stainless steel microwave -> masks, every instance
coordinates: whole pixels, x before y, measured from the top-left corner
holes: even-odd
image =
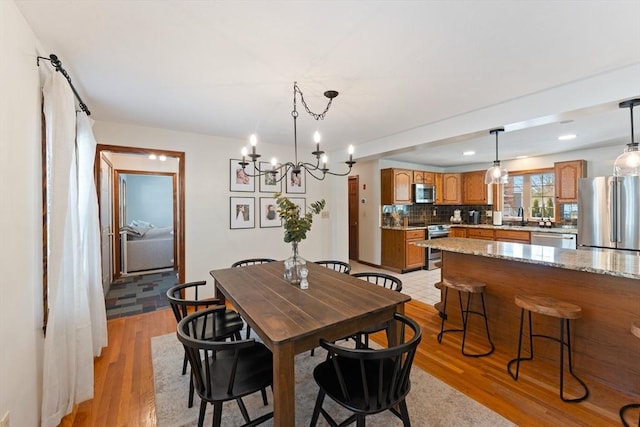
[[[414,203],[424,203],[428,204],[431,203],[435,203],[436,195],[436,187],[431,184],[413,184],[413,199]]]

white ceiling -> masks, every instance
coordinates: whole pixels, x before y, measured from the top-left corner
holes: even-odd
[[[325,151],[337,150],[349,144],[363,144],[590,77],[640,63],[640,1],[506,1],[174,1],[16,0],[17,5],[45,48],[59,56],[95,120],[123,122],[246,140],[254,131],[262,141],[277,144],[292,144],[292,119],[293,81],[297,81],[312,111],[321,112],[325,105],[324,91],[331,88],[340,92],[323,122],[316,123],[298,102],[298,143],[311,145],[311,131],[320,128]],[[614,103],[563,116],[574,120],[570,124],[523,125],[526,129],[500,134],[500,157],[504,159],[545,154],[584,147],[622,144],[630,138],[628,110],[620,111]],[[495,156],[495,139],[479,128],[477,134],[456,143],[454,138],[392,155],[395,159],[444,167],[491,161]],[[573,142],[558,143],[557,135],[568,132],[579,134]],[[478,153],[469,159],[460,153],[472,149]],[[628,93],[628,98],[640,96],[640,75],[636,93]]]

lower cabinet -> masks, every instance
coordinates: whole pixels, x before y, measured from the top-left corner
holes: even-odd
[[[476,228],[454,227],[450,229],[450,237],[464,237],[485,240],[521,243],[530,244],[530,231],[512,230],[502,229]]]
[[[408,270],[423,268],[425,259],[425,249],[412,244],[418,241],[425,240],[425,230],[400,230],[382,229],[382,267],[401,272]]]

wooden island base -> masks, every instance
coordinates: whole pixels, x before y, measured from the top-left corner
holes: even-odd
[[[640,319],[640,284],[638,280],[501,259],[454,252],[443,252],[442,278],[467,279],[486,283],[485,298],[491,336],[497,348],[515,356],[517,352],[520,310],[513,302],[517,294],[546,295],[582,306],[582,318],[571,321],[571,331],[574,371],[586,381],[597,381],[624,392],[640,396],[640,343],[630,333],[632,321]],[[560,335],[558,319],[533,314],[534,334],[543,334],[556,337]],[[534,342],[535,348],[535,357],[550,360],[557,365],[559,357],[559,344],[537,338]],[[460,322],[458,300],[454,293],[450,293],[447,303],[448,322],[455,324]],[[485,324],[472,318],[470,326],[471,340],[483,340]]]

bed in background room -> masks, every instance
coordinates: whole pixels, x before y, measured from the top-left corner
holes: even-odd
[[[120,228],[122,247],[122,273],[124,274],[143,271],[170,268],[174,267],[174,235],[172,226],[164,227],[154,227],[153,225],[139,221],[134,221],[131,225],[127,225]]]

